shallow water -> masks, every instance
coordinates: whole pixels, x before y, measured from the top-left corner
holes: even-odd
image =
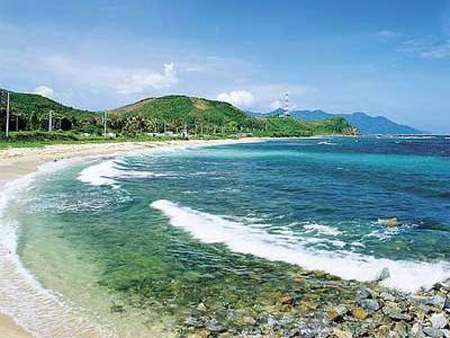
[[[450,163],[450,140],[443,138],[341,138],[288,140],[135,154],[74,165],[47,175],[35,183],[9,210],[19,209],[25,212],[13,214],[21,232],[19,252],[25,265],[44,287],[55,290],[89,313],[88,317],[112,335],[131,336],[143,330],[154,330],[168,335],[178,318],[188,313],[190,308],[212,293],[238,301],[252,301],[252,280],[256,275],[264,281],[258,290],[261,295],[277,287],[286,263],[324,271],[343,278],[366,281],[375,279],[386,266],[392,275],[384,284],[410,292],[450,276]],[[402,225],[397,228],[386,228],[377,219],[397,217]]]

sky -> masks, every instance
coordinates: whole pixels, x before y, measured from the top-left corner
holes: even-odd
[[[16,91],[35,92],[74,107],[95,110],[115,108],[146,97],[156,97],[171,94],[183,94],[227,101],[245,110],[267,112],[283,105],[284,93],[288,91],[291,109],[319,109],[333,113],[365,112],[373,116],[382,115],[401,123],[434,133],[450,133],[450,0],[383,0],[371,1],[349,0],[245,0],[126,0],[81,0],[73,1],[51,0],[0,0],[0,87]]]

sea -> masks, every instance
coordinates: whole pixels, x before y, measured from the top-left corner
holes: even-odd
[[[11,183],[0,194],[0,311],[9,314],[38,337],[126,337],[171,336],[181,319],[206,298],[213,297],[229,302],[239,302],[256,292],[255,280],[268,280],[271,287],[276,287],[280,275],[292,269],[318,270],[344,280],[373,281],[383,275],[382,285],[405,292],[414,292],[450,277],[450,137],[428,135],[391,137],[335,137],[284,139],[215,146],[162,148],[113,156],[61,161],[44,165],[37,173]]]

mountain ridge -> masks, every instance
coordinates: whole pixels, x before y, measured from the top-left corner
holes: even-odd
[[[342,117],[347,120],[349,124],[359,129],[361,133],[365,135],[378,134],[426,134],[428,133],[406,125],[397,123],[383,116],[372,116],[363,112],[356,112],[348,114],[332,114],[319,109],[317,110],[295,110],[291,112],[291,116],[295,118],[311,122],[320,121],[335,117]],[[280,108],[268,113],[247,112],[250,116],[257,117],[263,117],[279,115],[286,111]]]

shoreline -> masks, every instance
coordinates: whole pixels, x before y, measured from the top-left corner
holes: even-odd
[[[365,336],[385,338],[390,337],[406,337],[405,334],[415,332],[411,337],[426,337],[433,333],[439,337],[450,336],[449,324],[450,314],[450,280],[445,281],[428,291],[419,291],[414,294],[409,294],[386,288],[377,282],[360,282],[353,280],[344,280],[319,271],[310,271],[294,266],[288,284],[293,286],[292,290],[286,289],[284,295],[276,295],[276,300],[254,318],[242,317],[248,336],[259,336],[268,332],[291,332],[301,326],[298,333],[303,334],[315,332],[316,336],[345,338],[358,337],[365,331]],[[20,148],[0,150],[0,187],[11,181],[36,172],[39,166],[48,162],[70,159],[121,155],[127,153],[169,147],[209,146],[242,143],[253,143],[268,140],[262,137],[234,140],[139,142],[69,145],[53,145],[42,148]],[[19,325],[14,318],[0,312],[0,337],[12,338],[33,337]],[[185,333],[203,337],[208,331],[206,315],[202,309],[186,323]],[[310,291],[298,299],[298,289]],[[441,328],[433,323],[439,319],[446,324]],[[0,289],[0,301],[4,291]],[[206,314],[213,317],[215,313]],[[286,318],[290,321],[287,325]]]
[[[87,144],[71,144],[49,145],[42,148],[12,148],[0,150],[0,188],[4,187],[7,183],[23,177],[30,174],[37,172],[39,166],[45,163],[55,161],[66,159],[83,158],[107,156],[115,156],[129,152],[142,151],[158,148],[185,146],[209,146],[239,143],[249,143],[260,142],[266,140],[265,138],[247,138],[249,139],[207,140],[173,141],[137,142],[103,143]],[[19,325],[14,318],[4,313],[0,312],[0,337],[11,338],[17,338],[34,337],[26,329]],[[5,291],[0,289],[0,296]]]

